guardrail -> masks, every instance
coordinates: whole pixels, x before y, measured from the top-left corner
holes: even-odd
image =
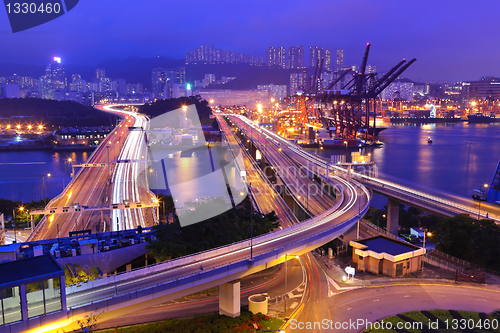
[[[237,140],[231,131],[230,135],[236,142],[240,150],[248,159],[252,165],[255,171],[259,174],[260,178],[264,180],[266,183],[272,190],[275,195],[279,196],[274,187],[269,181],[266,175],[265,175],[255,161],[250,155],[243,145],[240,140]],[[295,220],[293,214],[290,210],[288,206],[281,201],[283,200],[277,200],[280,207],[288,216],[290,220]],[[219,124],[219,127],[229,127],[229,126],[225,120],[223,120],[225,125],[221,126],[221,121],[219,117],[215,117]],[[237,161],[237,160],[232,149],[231,148],[231,153],[233,157],[233,160]],[[262,211],[259,205],[259,211],[263,212]],[[224,133],[227,139],[227,133]],[[228,142],[230,145],[232,144]]]
[[[446,211],[453,214],[459,214],[466,213],[475,219],[480,213],[474,208],[445,199],[419,191],[414,189],[410,189],[404,186],[395,183],[356,173],[351,173],[353,177],[358,178],[363,183],[372,186],[376,186],[387,191],[392,191],[404,197],[408,198],[408,200],[415,199],[421,202],[432,205],[434,207],[438,208],[444,212]],[[489,219],[493,219],[496,223],[500,223],[500,218],[497,216],[493,216],[493,214],[489,214]],[[483,212],[480,217],[485,217],[487,212]]]
[[[398,237],[379,227],[369,222],[363,221],[364,220],[360,221],[360,229],[361,229],[374,236],[379,235],[383,235],[396,240],[400,240],[399,239]]]

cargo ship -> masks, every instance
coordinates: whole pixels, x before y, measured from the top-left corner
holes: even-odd
[[[390,121],[391,123],[402,124],[421,124],[444,123],[456,123],[461,121],[461,119],[460,118],[452,117],[442,117],[438,118],[424,117],[390,117]]]
[[[466,116],[468,117],[468,122],[471,123],[495,123],[500,122],[500,118],[497,118],[485,115],[481,113],[476,113],[474,114]]]
[[[343,139],[340,138],[336,139],[320,139],[320,147],[331,148],[342,148],[346,149],[351,148],[359,148],[376,147],[380,147],[384,144],[380,141],[365,140],[357,139]]]

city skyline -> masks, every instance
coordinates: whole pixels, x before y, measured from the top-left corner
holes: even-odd
[[[172,3],[167,6],[161,1],[150,1],[147,6],[125,6],[111,0],[104,3],[91,0],[80,3],[72,12],[41,26],[15,34],[11,33],[7,18],[1,20],[0,29],[3,33],[3,43],[8,52],[1,58],[5,62],[40,64],[42,60],[58,55],[72,63],[93,66],[108,58],[124,58],[135,56],[148,58],[160,55],[180,59],[184,58],[187,51],[206,44],[225,49],[265,58],[267,48],[274,45],[287,47],[303,44],[306,50],[312,45],[332,50],[345,49],[345,65],[358,64],[366,42],[370,42],[374,47],[371,54],[372,62],[381,71],[385,71],[402,58],[418,58],[417,65],[408,70],[407,77],[419,81],[441,80],[446,81],[472,80],[484,76],[500,76],[500,67],[494,59],[499,47],[490,42],[490,36],[495,33],[494,18],[496,3],[488,7],[465,1],[419,2],[419,6],[385,1],[374,3],[367,1],[335,2],[318,1],[313,4],[295,1],[286,7],[280,2],[266,3],[259,1],[244,5],[237,3],[206,3],[196,0],[185,3]],[[165,13],[183,13],[187,15],[166,15],[169,19],[165,20]],[[133,14],[136,19],[135,23],[130,24],[129,16]],[[198,8],[190,16],[189,8]]]

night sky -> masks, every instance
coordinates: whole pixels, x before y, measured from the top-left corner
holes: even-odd
[[[350,0],[346,1],[326,0],[307,1],[287,0],[235,0],[229,1],[207,0],[144,0],[140,1],[120,0],[82,0],[72,11],[55,20],[29,30],[12,34],[5,9],[0,9],[0,61],[4,61],[39,65],[48,63],[53,56],[59,56],[67,63],[95,66],[106,58],[125,58],[130,56],[151,57],[159,55],[182,59],[186,51],[204,44],[210,44],[216,47],[263,56],[268,46],[281,46],[304,45],[307,63],[309,46],[320,46],[333,49],[345,48],[346,64],[360,64],[366,43],[372,43],[370,64],[376,65],[379,71],[387,70],[402,58],[419,60],[404,74],[409,78],[422,81],[433,80],[457,81],[478,79],[482,76],[500,76],[500,26],[498,16],[500,12],[500,0],[434,0],[430,1],[370,0]]]

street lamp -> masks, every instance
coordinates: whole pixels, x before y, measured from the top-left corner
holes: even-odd
[[[431,235],[432,237],[432,233],[430,232],[424,232],[423,247],[425,251],[426,237],[426,235],[430,237]]]
[[[63,189],[65,186],[65,179],[67,171],[66,170],[66,165],[67,163],[71,163],[72,162],[72,158],[67,158],[69,159],[65,160],[64,165],[65,168],[63,182]]]
[[[14,243],[17,243],[17,235],[16,222],[15,209],[13,209],[13,213],[14,227]],[[19,206],[19,211],[22,212],[24,211],[24,207],[22,205],[20,208]]]
[[[299,259],[299,256],[297,255],[291,255],[285,254],[285,290],[284,307],[285,310],[284,311],[286,315],[287,306],[286,308],[286,302],[287,284],[287,275],[288,277],[287,268],[287,258],[288,256],[295,257],[297,259]]]
[[[478,217],[477,219],[479,222],[480,218],[480,211],[481,199],[485,198],[486,197],[487,197],[487,193],[486,196],[485,196],[483,192],[481,190],[482,197],[479,198],[478,203]],[[483,186],[485,189],[488,188],[488,184],[484,183],[486,184],[483,184]]]
[[[250,201],[251,219],[251,224],[250,228],[251,234],[251,256],[250,261],[253,262],[253,209],[252,200],[251,187],[252,183],[250,181],[249,186],[249,190],[248,192]]]
[[[42,179],[43,195],[44,196],[43,199],[46,204],[47,195],[45,187],[45,182],[44,180],[45,176],[50,177],[51,177],[51,173],[47,173],[46,175],[42,176]]]

